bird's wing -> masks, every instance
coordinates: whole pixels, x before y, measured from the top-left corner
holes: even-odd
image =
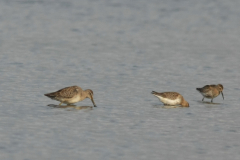
[[[56,93],[56,97],[67,98],[71,98],[78,94],[81,90],[82,92],[82,89],[80,87],[76,86],[70,86],[72,87],[67,87],[59,90],[56,92],[54,93]]]
[[[166,92],[162,94],[165,94],[165,97],[169,97],[168,98],[173,100],[177,98],[180,94],[176,92]]]
[[[177,98],[179,95],[179,93],[175,92],[165,92],[161,93],[155,92],[154,91],[151,93],[157,96],[159,96],[165,98],[173,99],[173,100]]]
[[[201,87],[201,92],[209,92],[211,90],[212,86],[213,85],[208,85],[204,86],[202,89]]]

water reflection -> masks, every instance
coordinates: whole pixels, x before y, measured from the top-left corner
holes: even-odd
[[[53,104],[51,104],[47,105],[47,106],[55,108],[66,108],[79,110],[84,109],[88,109],[92,110],[93,106],[83,106],[69,105],[61,105],[61,106]]]
[[[198,101],[196,102],[207,104],[220,105],[221,103],[208,102],[204,101]]]
[[[153,105],[154,108],[164,108],[168,109],[173,108],[188,108],[190,107],[185,107],[179,106],[175,105],[177,106],[171,105]]]

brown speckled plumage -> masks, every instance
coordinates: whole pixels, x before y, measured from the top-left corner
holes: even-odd
[[[80,87],[76,86],[72,86],[70,87],[66,87],[59,90],[55,92],[45,94],[45,96],[49,96],[48,97],[53,99],[66,98],[71,98],[78,94],[79,90],[81,93],[82,89]]]
[[[224,96],[222,90],[223,92],[223,85],[221,84],[216,85],[212,84],[213,85],[207,85],[201,88],[196,88],[196,90],[198,90],[203,96],[202,102],[204,99],[205,98],[211,99],[211,102],[213,102],[213,99],[219,95],[221,93],[224,100]]]
[[[159,95],[159,96],[173,100],[175,100],[180,94],[176,92],[168,92],[158,93],[153,91],[155,95]]]
[[[71,86],[59,90],[55,92],[44,94],[46,96],[50,98],[62,102],[58,105],[61,105],[62,103],[69,104],[73,104],[83,100],[86,98],[90,98],[95,108],[96,106],[93,99],[93,91],[89,89],[85,90],[82,90],[82,88],[78,86]]]
[[[184,107],[189,107],[189,103],[184,99],[182,95],[176,92],[167,92],[157,93],[159,92],[152,91],[152,94],[159,98],[160,101],[167,105],[180,105]]]

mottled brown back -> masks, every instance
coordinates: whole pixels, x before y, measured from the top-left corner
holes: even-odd
[[[164,98],[172,99],[173,100],[177,98],[180,94],[176,92],[167,92],[157,93],[159,92],[152,91],[152,94],[163,97]]]
[[[67,87],[59,90],[55,92],[45,94],[45,96],[49,97],[50,98],[54,98],[58,97],[65,98],[71,98],[78,94],[81,90],[82,92],[82,89],[80,87],[76,86],[69,86],[71,87]]]
[[[205,93],[211,91],[209,90],[217,89],[218,91],[222,91],[223,90],[223,86],[221,84],[215,85],[216,84],[213,84],[209,85],[205,85],[205,86],[201,88],[197,88],[198,91],[203,92]]]
[[[196,88],[198,91],[203,92],[208,92],[208,91],[212,89],[210,88],[216,85],[205,85],[204,87],[200,88]]]

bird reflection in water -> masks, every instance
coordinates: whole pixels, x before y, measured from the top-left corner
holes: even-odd
[[[204,101],[197,101],[197,102],[205,104],[218,105],[222,104],[221,103],[217,103]]]
[[[153,105],[154,108],[163,108],[167,109],[176,108],[186,108],[178,105]]]
[[[83,106],[69,105],[62,105],[64,106],[60,105],[51,104],[47,105],[47,106],[55,108],[66,108],[79,110],[84,109],[88,109],[92,110],[94,108],[91,106]]]

